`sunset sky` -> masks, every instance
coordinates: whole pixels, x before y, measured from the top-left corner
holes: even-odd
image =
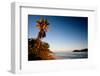
[[[48,43],[49,43],[50,47],[51,50],[54,51],[71,51],[76,49],[80,49],[87,48],[88,46],[88,18],[86,17],[78,17],[62,16],[42,16],[47,19],[48,19],[49,24],[50,22],[49,28],[47,33],[46,31],[46,37],[42,40],[44,41]],[[40,19],[42,17],[39,15],[28,15],[28,38],[36,38],[38,34],[39,30],[36,26],[36,21]]]

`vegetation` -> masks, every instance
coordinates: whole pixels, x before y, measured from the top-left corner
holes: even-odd
[[[28,39],[28,58],[29,62],[31,60],[46,60],[55,59],[53,53],[54,52],[51,52],[49,48],[49,44],[45,42],[40,41],[42,40],[36,39]],[[38,45],[39,43],[39,47],[38,49]]]

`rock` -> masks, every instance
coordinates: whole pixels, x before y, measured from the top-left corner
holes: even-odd
[[[28,42],[28,58],[29,62],[31,60],[48,60],[55,59],[53,52],[48,48],[50,47],[49,44],[38,39],[29,39]]]

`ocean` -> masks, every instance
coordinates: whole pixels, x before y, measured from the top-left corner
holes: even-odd
[[[88,52],[75,52],[69,51],[67,52],[55,52],[54,54],[56,57],[56,59],[79,59],[88,58]]]

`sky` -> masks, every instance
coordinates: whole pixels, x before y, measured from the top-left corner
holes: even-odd
[[[65,16],[47,16],[43,15],[45,16],[42,15],[42,17],[46,18],[50,24],[49,27],[48,32],[46,32],[46,37],[42,40],[45,42],[49,43],[50,47],[51,50],[55,52],[58,51],[70,51],[78,49],[81,49],[88,48],[88,18],[86,17],[81,17]],[[41,15],[28,15],[28,38],[37,38],[37,37],[39,30],[36,26],[36,21],[40,19],[41,17]]]

